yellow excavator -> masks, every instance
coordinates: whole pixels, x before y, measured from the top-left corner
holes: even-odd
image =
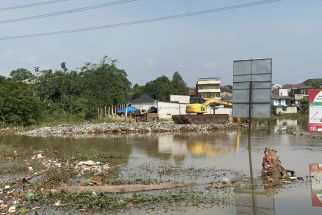
[[[188,114],[180,115],[173,115],[172,117],[173,121],[177,124],[207,124],[211,123],[222,124],[229,122],[229,115],[227,114],[203,114],[208,112],[208,106],[211,104],[219,104],[228,106],[232,106],[232,104],[233,104],[231,100],[226,100],[218,98],[212,98],[205,100],[199,97],[195,98],[192,98],[189,105],[188,103],[186,106],[186,113]]]
[[[226,100],[218,98],[209,98],[211,99],[207,99],[204,103],[196,103],[188,104],[186,107],[186,113],[189,114],[200,114],[207,113],[208,111],[208,106],[211,104],[217,104],[229,106],[232,106],[233,104],[231,100]]]

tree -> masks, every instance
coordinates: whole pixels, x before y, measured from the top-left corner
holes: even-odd
[[[121,104],[125,104],[130,97],[131,89],[131,82],[127,79],[127,75],[125,71],[117,68],[115,64],[117,61],[111,60],[107,63],[105,57],[99,64],[87,64],[81,69],[80,76],[80,80],[82,88],[82,97],[86,98],[90,107],[93,108],[102,108],[105,106]]]
[[[79,76],[76,71],[68,71],[63,69],[59,70],[53,72],[52,70],[45,70],[39,71],[39,75],[38,80],[36,84],[36,95],[40,97],[43,102],[47,104],[46,106],[48,113],[51,113],[57,111],[61,113],[67,112],[71,114],[75,113],[75,109],[79,109],[76,106],[76,102],[77,98],[80,94],[80,89]]]
[[[176,71],[174,74],[172,79],[171,84],[172,89],[171,94],[180,95],[189,95],[189,89],[179,73],[179,72]]]
[[[314,89],[318,89],[322,88],[322,80],[320,79],[321,80],[314,81],[312,84],[312,88]]]
[[[10,72],[10,77],[11,75],[12,80],[17,81],[22,81],[30,79],[34,79],[36,77],[28,70],[23,68],[19,68]]]
[[[300,100],[300,105],[299,109],[300,107],[300,112],[306,114],[308,114],[309,103],[308,98],[304,98]]]
[[[172,86],[171,87],[171,82],[165,75],[159,77],[154,80],[147,83],[146,84],[144,88],[144,91],[155,99],[162,101],[169,101],[170,97],[171,90]]]
[[[144,90],[144,86],[141,86],[137,84],[135,84],[132,89],[132,93],[131,98],[134,99],[140,97],[142,94],[143,96]]]
[[[28,125],[33,124],[39,122],[41,115],[41,103],[39,99],[33,95],[33,90],[29,85],[19,82],[11,81],[13,80],[9,80],[4,83],[0,85],[0,116],[3,123],[18,125]]]

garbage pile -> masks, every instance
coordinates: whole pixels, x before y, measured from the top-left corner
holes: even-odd
[[[51,189],[45,186],[39,191],[32,185],[43,179],[45,175],[54,170],[71,169],[76,170],[76,178],[83,180],[88,180],[88,177],[95,176],[103,176],[109,173],[111,166],[108,164],[97,161],[97,162],[91,160],[83,161],[65,161],[54,159],[50,159],[50,155],[45,152],[47,151],[41,151],[33,155],[30,160],[25,160],[23,165],[25,166],[26,170],[24,174],[20,175],[21,178],[14,179],[0,183],[0,214],[8,214],[23,213],[20,211],[25,209],[27,204],[25,200],[32,199],[39,192],[50,192],[56,189]],[[34,208],[29,208],[28,211],[35,211],[39,209],[39,206]],[[56,204],[55,207],[59,207]]]
[[[289,170],[283,167],[279,158],[277,155],[277,151],[271,148],[265,148],[264,152],[264,156],[263,158],[261,176],[263,180],[270,183],[271,182],[277,182],[283,180],[294,180],[298,178],[296,177],[295,176],[295,171],[293,170]]]
[[[95,162],[91,160],[87,160],[89,161],[81,161],[77,163],[76,162],[75,168],[81,175],[85,175],[84,174],[89,172],[94,173],[95,176],[106,174],[110,169],[111,168],[109,164],[103,164],[100,162]]]

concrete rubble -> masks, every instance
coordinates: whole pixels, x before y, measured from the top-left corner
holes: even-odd
[[[97,134],[111,134],[134,133],[151,133],[174,132],[190,132],[188,131],[197,132],[207,132],[217,130],[238,129],[239,125],[234,123],[226,124],[205,124],[201,125],[193,124],[176,124],[172,122],[154,122],[132,123],[127,123],[118,122],[114,123],[107,123],[91,124],[69,125],[61,125],[54,127],[46,127],[38,128],[33,130],[19,133],[22,135],[33,136],[58,136],[65,135],[82,134],[86,135]]]

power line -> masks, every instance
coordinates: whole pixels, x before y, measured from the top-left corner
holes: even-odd
[[[117,1],[100,4],[89,6],[78,8],[67,10],[48,13],[37,15],[25,17],[23,17],[12,19],[4,20],[0,20],[0,24],[5,24],[17,22],[26,21],[36,19],[45,18],[55,16],[70,14],[84,11],[96,9],[106,7],[111,6],[128,3],[138,1],[140,0],[119,0]]]
[[[229,6],[224,7],[205,10],[193,12],[174,15],[154,18],[139,20],[119,23],[107,25],[96,26],[81,28],[72,29],[50,32],[32,34],[18,35],[14,36],[0,37],[0,41],[4,40],[8,40],[28,38],[42,37],[54,35],[67,34],[71,33],[80,32],[90,31],[104,29],[120,27],[135,25],[162,21],[181,18],[200,15],[219,12],[238,9],[260,5],[269,4],[271,3],[283,1],[284,0],[261,0],[263,1],[259,1],[253,2],[240,4]]]
[[[46,5],[59,3],[63,2],[72,1],[70,0],[51,0],[49,1],[39,2],[28,4],[17,5],[8,7],[0,8],[0,11],[4,11],[20,9],[32,7]]]

